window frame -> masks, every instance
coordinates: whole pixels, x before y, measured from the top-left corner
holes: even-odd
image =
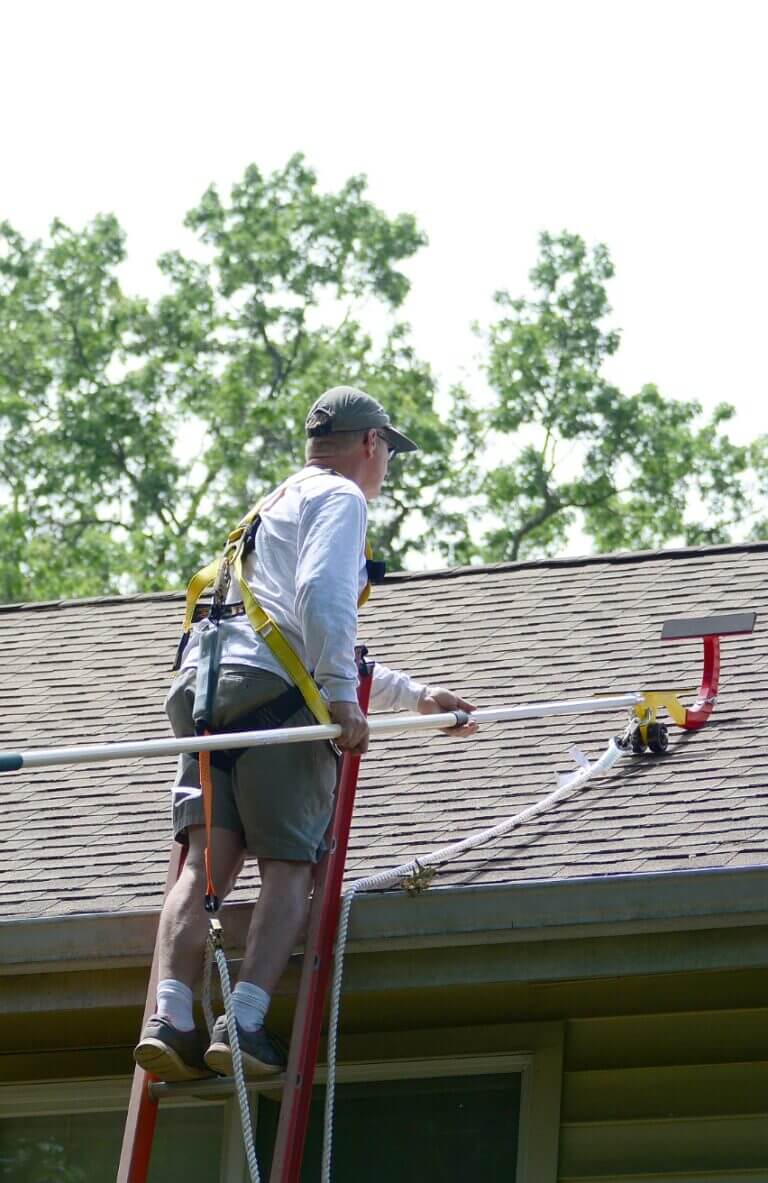
[[[338,1084],[404,1079],[437,1079],[441,1077],[521,1074],[519,1141],[514,1183],[557,1183],[563,1050],[565,1023],[559,1022],[509,1024],[393,1033],[406,1038],[415,1054],[391,1059],[364,1059],[338,1064]],[[131,1081],[130,1075],[0,1084],[0,1118],[127,1110]],[[242,1141],[238,1103],[231,1086],[222,1079],[188,1083],[168,1092],[159,1103],[179,1107],[221,1106],[224,1125],[219,1183],[247,1183],[247,1167]],[[270,1078],[247,1082],[254,1118],[258,1116],[258,1096],[280,1090],[281,1082]],[[434,1044],[437,1035],[445,1054],[419,1054],[419,1044]],[[468,1045],[479,1042],[499,1048],[492,1051],[468,1051]],[[317,1084],[325,1084],[326,1070],[322,1064],[316,1074]]]

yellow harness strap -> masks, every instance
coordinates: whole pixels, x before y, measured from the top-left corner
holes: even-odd
[[[213,560],[194,574],[187,587],[186,594],[186,605],[183,626],[183,633],[186,634],[191,630],[195,608],[200,597],[207,588],[215,583],[224,559],[223,555]]]
[[[218,581],[225,563],[231,567],[239,583],[247,616],[253,628],[264,640],[291,680],[301,692],[307,706],[319,723],[328,724],[331,720],[327,705],[316,683],[275,622],[256,600],[247,583],[243,568],[243,553],[246,531],[260,513],[264,502],[262,501],[252,508],[236,529],[229,534],[223,553],[197,572],[191,579],[186,592],[186,607],[183,628],[185,636],[192,627],[195,608],[203,592]],[[371,588],[370,581],[363,589],[358,599],[358,608],[369,599]],[[373,554],[367,541],[365,547],[366,557],[370,559]]]
[[[275,622],[261,606],[251,592],[244,576],[241,539],[237,547],[233,561],[233,569],[239,583],[247,616],[253,628],[264,640],[292,681],[301,692],[307,706],[319,723],[324,724],[332,723],[326,702],[322,696],[319,688]]]

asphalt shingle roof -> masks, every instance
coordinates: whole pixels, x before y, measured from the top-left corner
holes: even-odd
[[[427,682],[444,684],[484,706],[670,686],[693,697],[701,670],[701,642],[661,644],[661,625],[665,618],[755,608],[759,617],[755,636],[724,640],[720,699],[709,724],[698,734],[672,729],[668,755],[632,757],[551,812],[441,870],[438,883],[467,885],[696,868],[731,868],[768,864],[768,770],[765,757],[768,651],[764,623],[768,606],[768,544],[485,567],[390,578],[361,613],[361,634],[374,656]],[[0,908],[5,918],[159,907],[169,846],[169,791],[175,761],[157,759],[0,774]],[[0,747],[5,750],[169,734],[162,706],[182,614],[181,597],[175,594],[0,607]],[[347,868],[348,878],[362,877],[493,824],[536,801],[555,786],[555,773],[573,768],[566,752],[573,743],[595,758],[625,719],[617,712],[488,726],[472,742],[405,732],[377,742],[363,766]],[[252,895],[257,872],[248,864],[233,899]]]

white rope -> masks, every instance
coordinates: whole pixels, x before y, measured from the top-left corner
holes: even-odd
[[[325,1109],[321,1183],[330,1183],[332,1154],[339,1016],[345,954],[351,909],[355,896],[362,892],[385,888],[412,876],[419,876],[424,868],[437,866],[502,836],[556,805],[579,789],[592,777],[607,771],[629,750],[628,737],[633,726],[630,722],[620,742],[612,737],[603,755],[594,763],[584,762],[579,770],[560,780],[559,787],[544,798],[504,821],[455,843],[448,845],[389,870],[363,878],[352,883],[343,892],[336,945],[329,1020]]]
[[[206,946],[204,966],[203,1005],[209,1035],[213,1030],[214,1020],[210,997],[211,990],[212,962],[211,951],[215,958],[219,974],[232,1056],[235,1085],[239,1104],[244,1146],[249,1174],[250,1183],[261,1183],[254,1142],[252,1124],[231,989],[229,973],[225,955],[218,940],[211,934]]]
[[[212,1036],[215,1017],[211,1001],[213,950],[211,940],[206,940],[203,970],[203,985],[202,1004],[208,1035]]]

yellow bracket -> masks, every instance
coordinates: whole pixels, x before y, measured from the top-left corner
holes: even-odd
[[[663,707],[678,726],[684,727],[686,719],[686,710],[675,691],[663,689],[643,691],[643,700],[633,708],[634,715],[639,719],[641,724],[639,729],[642,741],[647,744],[648,739],[647,730],[648,726],[655,722],[657,713]]]

